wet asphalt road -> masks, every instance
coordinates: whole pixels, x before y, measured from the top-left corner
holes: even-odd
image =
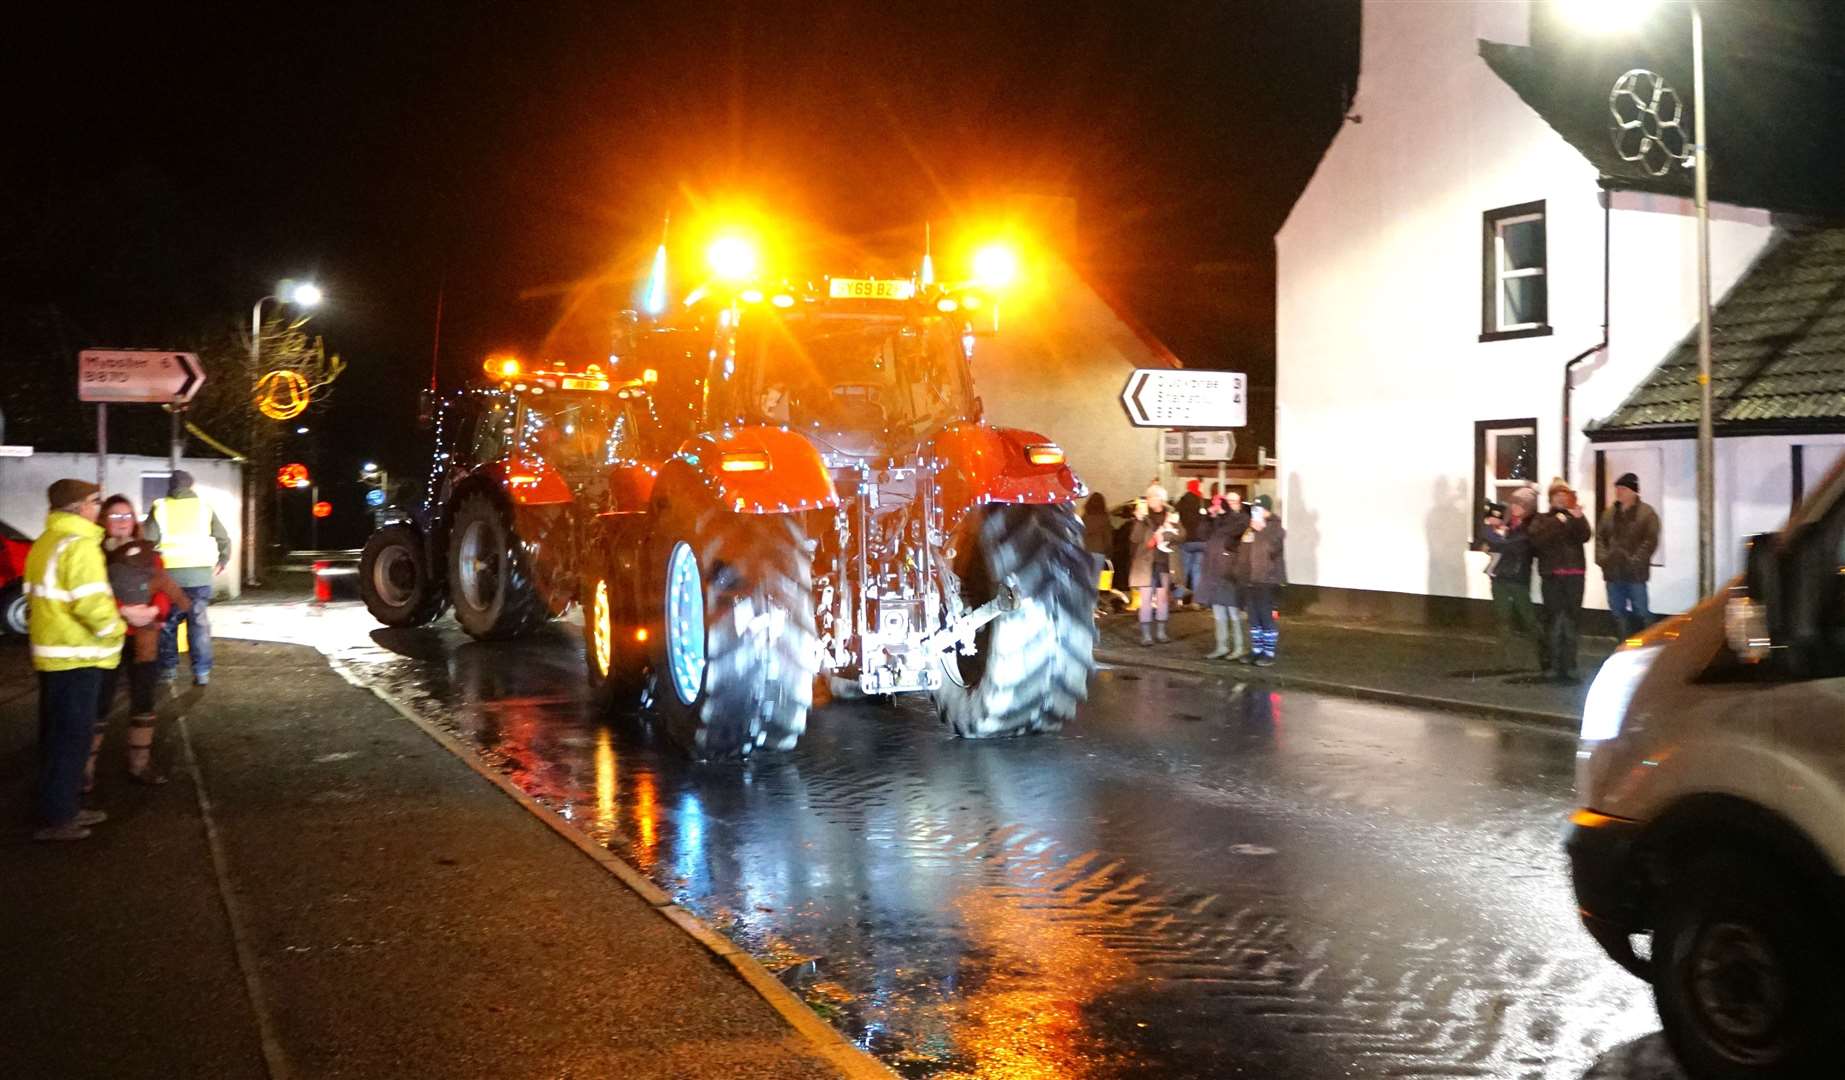
[[[1606,960],[1576,924],[1557,833],[1570,804],[1573,742],[1554,733],[1266,686],[1123,669],[1102,672],[1078,721],[1060,736],[980,744],[944,738],[924,700],[831,704],[817,711],[799,750],[738,767],[689,765],[637,720],[599,722],[584,703],[580,631],[561,623],[522,643],[472,643],[447,621],[421,631],[380,630],[360,608],[224,607],[219,631],[315,643],[358,678],[439,723],[755,955],[833,1023],[907,1077],[1673,1077],[1646,988]]]

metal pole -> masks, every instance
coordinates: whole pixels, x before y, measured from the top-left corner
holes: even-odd
[[[181,454],[181,406],[173,405],[170,408],[170,421],[169,472],[178,471]]]
[[[310,551],[319,551],[318,542],[318,516],[316,512],[319,503],[318,494],[318,485],[316,481],[311,488],[309,508],[310,530]]]
[[[100,490],[106,487],[105,470],[105,461],[107,450],[107,403],[98,403],[97,408],[97,485]]]
[[[245,585],[258,585],[257,571],[260,545],[260,511],[258,505],[258,479],[249,465],[259,463],[249,460],[244,471],[244,507],[243,554]],[[260,370],[261,307],[270,297],[265,295],[255,303],[252,312],[250,354],[250,379],[253,387]],[[253,453],[255,449],[253,440],[249,450]]]
[[[1699,314],[1698,341],[1698,378],[1700,407],[1697,442],[1697,484],[1699,539],[1699,592],[1702,597],[1713,593],[1715,582],[1714,521],[1714,449],[1711,346],[1711,323],[1707,137],[1706,133],[1703,31],[1700,9],[1695,3],[1691,7],[1692,21],[1695,201],[1697,222]]]

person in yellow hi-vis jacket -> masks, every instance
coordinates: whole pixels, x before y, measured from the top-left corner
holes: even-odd
[[[173,609],[160,636],[157,663],[161,680],[175,682],[179,663],[178,627],[182,619],[186,621],[193,682],[200,687],[208,684],[213,660],[212,642],[207,608],[212,597],[214,575],[223,570],[230,557],[230,542],[227,531],[213,510],[194,490],[194,478],[184,470],[175,470],[169,482],[169,495],[154,501],[142,529],[145,539],[155,543],[168,573],[185,592],[192,603],[189,610]]]
[[[45,531],[32,546],[26,564],[23,587],[29,599],[29,647],[39,683],[38,789],[36,810],[40,827],[34,835],[38,840],[79,840],[89,836],[89,827],[107,819],[102,811],[84,811],[80,805],[83,776],[98,715],[102,673],[118,666],[127,628],[124,619],[144,625],[158,615],[150,604],[119,609],[107,578],[100,542],[104,530],[96,523],[100,508],[99,487],[80,480],[62,478],[47,489],[50,508]]]

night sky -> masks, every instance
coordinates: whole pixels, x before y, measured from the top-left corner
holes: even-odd
[[[213,325],[247,319],[250,305],[283,277],[315,277],[330,298],[313,323],[352,365],[323,413],[308,418],[325,468],[344,473],[358,456],[421,468],[413,394],[428,377],[440,291],[443,380],[467,378],[490,348],[543,348],[572,299],[613,306],[643,273],[664,213],[733,197],[887,248],[920,234],[921,223],[990,214],[1012,193],[1074,196],[1079,208],[1078,265],[1193,364],[1247,370],[1258,384],[1273,382],[1273,234],[1332,136],[1357,73],[1357,0],[1292,0],[1288,3],[1016,4],[789,4],[268,5],[233,16],[150,8],[43,27],[1,45],[0,83],[10,104],[0,185],[0,344],[8,363],[56,373],[85,345],[182,345]]]

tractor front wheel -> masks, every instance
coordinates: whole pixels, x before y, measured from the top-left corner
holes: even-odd
[[[423,625],[437,618],[447,606],[447,596],[432,571],[422,537],[410,526],[399,524],[379,529],[367,540],[360,559],[359,582],[361,596],[370,612],[379,622],[392,627],[410,627]]]
[[[972,651],[944,655],[943,684],[934,694],[938,715],[953,735],[969,738],[992,738],[1059,730],[1086,697],[1088,679],[1094,668],[1094,588],[1092,564],[1084,548],[1081,523],[1065,506],[990,506],[963,531],[957,570],[967,611],[998,597],[1007,585],[1015,591],[1018,604],[978,630]]]
[[[652,666],[657,682],[655,707],[669,737],[696,758],[710,760],[742,759],[759,750],[792,750],[804,730],[818,664],[818,639],[813,605],[811,555],[800,519],[781,515],[745,515],[709,508],[696,514],[667,511],[654,553],[661,608]]]
[[[513,638],[530,632],[548,621],[549,613],[538,594],[525,555],[505,512],[485,494],[467,495],[457,507],[450,526],[448,580],[450,599],[458,622],[469,635],[482,641]]]

